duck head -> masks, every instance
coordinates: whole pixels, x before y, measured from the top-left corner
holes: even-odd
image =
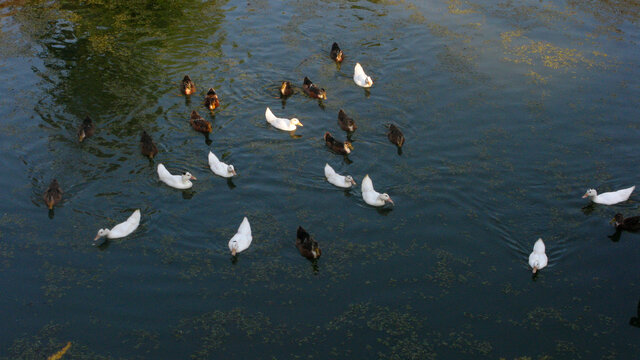
[[[181,175],[182,179],[183,182],[185,183],[191,180],[197,180],[197,178],[193,176],[193,175],[188,172],[185,172],[185,173]]]
[[[108,235],[110,231],[108,230],[110,229],[100,229],[97,233],[96,237],[94,239],[94,243],[99,239]]]
[[[231,255],[235,257],[237,252],[237,248],[238,246],[237,241],[233,241],[231,245],[230,246],[231,251]]]
[[[597,191],[594,189],[589,189],[582,197],[582,198],[586,198],[589,197],[591,199],[596,197],[597,195]]]
[[[624,222],[624,217],[622,214],[618,213],[616,213],[614,217],[610,222],[610,224],[614,224],[616,227]]]
[[[344,149],[346,153],[350,153],[354,148],[351,142],[347,140],[347,141],[344,142]]]
[[[368,75],[365,81],[365,82],[367,86],[367,87],[371,87],[373,85],[373,81],[371,77],[369,76]]]
[[[228,173],[230,174],[237,175],[236,171],[235,170],[233,165],[228,165],[227,168]]]
[[[290,95],[293,91],[293,90],[289,81],[283,81],[280,88],[280,92],[282,96],[286,96]]]
[[[302,128],[303,124],[296,118],[292,118],[290,121],[292,125],[301,126]]]
[[[387,193],[383,193],[379,195],[379,199],[392,204],[394,205],[394,203],[393,201]]]
[[[356,185],[357,185],[356,183],[352,177],[353,176],[348,175],[346,176],[345,177],[345,181],[346,183],[350,183],[355,186]]]
[[[317,95],[319,99],[323,99],[326,100],[327,98],[326,92],[324,88],[319,89],[319,90]]]
[[[540,267],[540,264],[538,260],[535,260],[533,263],[532,269],[532,273],[535,274]]]

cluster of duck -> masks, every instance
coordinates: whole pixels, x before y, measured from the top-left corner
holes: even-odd
[[[101,245],[108,239],[122,238],[130,234],[138,227],[141,215],[138,208],[126,221],[115,226],[111,229],[100,229],[94,240],[94,245]],[[170,187],[178,189],[187,189],[192,187],[192,181],[197,179],[188,172],[181,174],[171,174],[161,162],[157,166],[158,179]],[[597,204],[610,205],[625,201],[629,198],[635,186],[626,189],[599,194],[593,189],[589,189],[583,197]],[[389,194],[376,192],[372,181],[368,174],[362,180],[361,189],[363,200],[369,205],[378,207],[394,203]],[[300,226],[297,231],[296,245],[301,255],[309,259],[318,259],[322,253],[316,240]],[[251,228],[248,220],[245,216],[237,232],[229,241],[229,249],[233,256],[247,249],[252,241]],[[266,121],[276,129],[292,132],[299,126],[304,126],[297,118],[283,118],[275,116],[268,106],[265,111]],[[545,245],[542,239],[538,239],[529,258],[529,263],[534,273],[548,265],[548,258],[545,252]],[[338,174],[327,162],[323,171],[328,182],[340,188],[350,188],[356,184],[352,176]],[[208,155],[209,167],[214,174],[227,178],[237,175],[234,166],[220,161],[211,150]],[[326,146],[336,154],[347,155],[354,149],[350,140],[338,141],[328,130],[323,136]],[[640,216],[626,218],[618,213],[611,222],[615,224],[616,230],[640,231]],[[50,210],[62,199],[62,191],[55,178],[43,195],[44,200]],[[326,90],[313,83],[309,78],[305,76],[302,86],[303,92],[310,97],[322,100],[327,100]],[[194,130],[207,134],[212,131],[212,124],[201,116],[197,111],[193,110],[190,115],[189,123]],[[140,139],[141,153],[151,159],[159,152],[150,135],[143,131]],[[373,86],[373,79],[366,74],[360,63],[355,63],[353,79],[356,85],[365,88]],[[338,113],[338,123],[341,129],[347,132],[347,139],[357,128],[355,121],[341,108]],[[398,127],[393,124],[387,124],[388,129],[387,136],[389,141],[401,149],[406,139]],[[95,130],[92,120],[86,116],[78,130],[78,138],[80,142],[94,134]],[[204,98],[204,106],[211,111],[219,107],[220,103],[216,91],[211,87]],[[182,80],[180,86],[181,91],[186,97],[196,93],[196,85],[187,74]],[[337,63],[341,63],[345,56],[337,43],[333,43],[329,56]],[[290,81],[283,81],[280,87],[280,95],[284,98],[291,96],[294,92]]]
[[[595,189],[589,189],[581,198],[589,198],[590,201],[596,204],[609,205],[614,205],[628,200],[635,188],[634,186],[620,190],[598,194]],[[538,239],[534,244],[533,251],[529,257],[529,264],[534,274],[539,270],[547,266],[548,262],[548,258],[545,252],[545,246],[542,239]],[[614,217],[610,222],[616,227],[616,232],[623,231],[636,231],[640,230],[640,216],[635,216],[626,218],[620,213],[616,213]]]

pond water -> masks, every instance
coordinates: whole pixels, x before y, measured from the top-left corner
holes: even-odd
[[[71,344],[63,359],[184,359],[188,358],[341,359],[553,358],[560,359],[631,359],[640,354],[640,329],[636,327],[640,294],[640,234],[624,233],[611,237],[615,230],[608,222],[616,212],[639,216],[638,193],[617,206],[591,206],[581,197],[589,187],[603,192],[640,184],[638,154],[640,82],[640,5],[633,1],[513,1],[459,0],[397,1],[136,1],[14,1],[0,3],[0,188],[0,359],[42,359]],[[344,109],[359,125],[351,137],[355,149],[347,158],[330,152],[322,141],[326,130],[342,141],[347,135],[337,126],[338,109]],[[125,220],[134,209],[142,209],[141,225],[133,234],[98,248],[91,245],[97,230]],[[157,181],[156,166],[161,162],[172,172],[189,171],[198,178],[189,192],[172,189]],[[363,202],[359,183],[369,173],[376,189],[392,196],[396,206],[380,210]],[[303,225],[319,243],[323,255],[315,264],[300,256],[295,246],[296,228]],[[254,232],[251,247],[232,260],[227,244],[246,215]],[[545,240],[550,263],[533,278],[527,260],[536,238]],[[269,126],[263,115],[267,106],[278,116],[299,118],[304,125],[292,135]],[[346,192],[325,182],[324,163],[353,176],[359,186]],[[238,176],[229,181],[211,174],[206,160],[209,150],[237,168]],[[63,200],[50,214],[41,195],[54,177],[64,190]],[[188,118],[194,108],[214,125],[208,138],[190,128]],[[153,162],[140,154],[139,136],[146,129],[160,150]],[[328,92],[326,101],[313,100],[300,91],[305,75]],[[386,123],[396,123],[407,139],[401,154],[386,138]],[[351,78],[357,61],[375,81],[370,91],[356,86]],[[95,121],[95,135],[78,144],[76,129],[87,114]],[[222,105],[211,114],[201,104],[209,86],[217,90]],[[197,93],[187,98],[178,91],[181,78],[188,73],[197,85]],[[345,61],[337,66],[328,56],[334,40],[344,49]],[[293,82],[297,92],[284,101],[277,89],[284,79]]]

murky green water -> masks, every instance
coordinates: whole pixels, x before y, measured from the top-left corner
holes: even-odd
[[[631,1],[334,1],[171,2],[94,0],[85,2],[8,1],[0,4],[0,188],[0,359],[43,359],[72,344],[63,359],[311,358],[318,359],[501,359],[632,359],[640,353],[640,330],[628,323],[638,315],[640,235],[626,233],[612,242],[609,221],[617,211],[629,216],[640,214],[636,193],[628,202],[611,207],[587,207],[581,196],[590,186],[605,191],[638,184],[640,5]],[[397,204],[391,211],[380,211],[364,204],[359,188],[344,192],[325,182],[322,169],[327,161],[339,172],[353,174],[358,183],[369,173],[377,190],[388,192]],[[321,140],[325,130],[344,140],[336,118],[341,107],[359,124],[348,160],[329,151]],[[136,207],[142,209],[142,223],[136,232],[101,249],[91,246],[97,230],[124,220]],[[172,189],[157,181],[155,166],[161,162],[173,171],[188,170],[199,178],[191,192]],[[253,245],[233,262],[226,245],[245,215],[251,220]],[[300,256],[294,245],[299,224],[316,237],[324,255],[315,265]],[[263,116],[267,105],[278,115],[299,118],[304,125],[294,137],[269,127]],[[533,280],[526,259],[537,237],[545,239],[550,264]],[[236,166],[239,174],[231,183],[210,173],[206,159],[209,149]],[[51,217],[40,196],[54,176],[65,190],[64,200]],[[194,108],[214,124],[209,140],[189,127],[188,118]],[[144,128],[161,149],[154,163],[140,155],[138,140]],[[402,156],[386,138],[384,124],[395,122],[407,136]],[[328,91],[322,104],[299,91],[305,75]],[[369,92],[354,85],[351,72],[358,61],[376,82]],[[75,130],[87,114],[95,120],[96,134],[79,145]],[[222,107],[211,116],[201,104],[209,86],[217,89]],[[197,83],[197,94],[188,99],[179,93],[179,80],[187,73]],[[347,57],[338,67],[327,55],[333,41],[338,41]],[[277,95],[282,80],[290,80],[299,90],[284,102]]]

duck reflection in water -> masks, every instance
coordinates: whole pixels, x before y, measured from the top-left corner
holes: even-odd
[[[636,317],[631,317],[629,323],[632,326],[640,328],[640,299],[638,302],[637,308],[637,312]]]

